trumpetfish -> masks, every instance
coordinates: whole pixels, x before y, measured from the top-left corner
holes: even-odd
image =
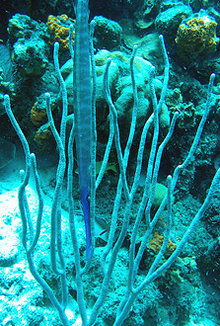
[[[90,62],[89,39],[89,26],[88,22],[89,18],[88,0],[75,0],[74,5],[76,17],[75,32],[73,70],[73,81],[74,103],[75,136],[77,160],[79,175],[79,181],[80,199],[82,206],[85,224],[86,236],[86,257],[88,261],[91,259],[92,251],[91,226],[90,221],[90,203],[89,201],[91,185],[91,178],[90,174],[91,158],[92,132],[92,90],[90,74]]]

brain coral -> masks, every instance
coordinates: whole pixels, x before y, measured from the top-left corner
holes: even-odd
[[[190,17],[183,20],[178,29],[175,41],[177,45],[177,50],[178,54],[182,59],[186,59],[188,60],[197,58],[199,55],[214,52],[216,51],[218,40],[216,37],[216,30],[217,24],[213,18],[209,16],[202,10],[200,12],[195,14]]]

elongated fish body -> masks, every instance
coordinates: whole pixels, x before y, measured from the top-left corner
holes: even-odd
[[[89,261],[91,255],[91,238],[90,215],[90,205],[89,201],[90,191],[90,176],[91,154],[92,132],[92,94],[91,90],[90,67],[89,40],[89,30],[88,21],[89,17],[88,0],[77,0],[75,4],[76,20],[75,31],[73,79],[74,99],[74,109],[76,129],[75,137],[76,143],[77,158],[79,174],[80,198],[83,210],[86,233],[86,256]]]

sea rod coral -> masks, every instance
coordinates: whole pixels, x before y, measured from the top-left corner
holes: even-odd
[[[168,176],[168,192],[154,216],[150,216],[154,197],[163,150],[172,136],[177,118],[179,113],[174,113],[167,135],[158,147],[159,127],[159,114],[165,101],[169,77],[169,62],[162,35],[160,39],[161,48],[165,64],[164,77],[160,99],[157,98],[154,83],[155,66],[151,68],[149,83],[153,107],[153,112],[144,125],[137,154],[137,163],[133,180],[129,185],[126,173],[131,147],[134,136],[138,105],[138,100],[134,69],[134,60],[137,48],[133,50],[130,61],[130,67],[134,99],[130,129],[124,151],[121,147],[120,134],[116,108],[111,97],[108,80],[111,60],[107,62],[104,76],[103,85],[106,98],[110,110],[109,117],[110,131],[102,166],[97,179],[95,171],[96,151],[95,96],[94,92],[95,82],[93,55],[91,47],[90,52],[92,63],[93,87],[91,106],[91,132],[87,133],[91,139],[91,153],[89,158],[89,183],[85,200],[90,212],[86,217],[87,229],[89,217],[89,242],[87,238],[87,258],[82,252],[82,246],[76,224],[77,213],[74,209],[73,190],[73,144],[75,136],[80,137],[79,131],[76,127],[77,117],[75,117],[69,137],[67,150],[66,141],[67,95],[58,62],[58,42],[54,47],[54,62],[62,93],[63,109],[60,130],[56,129],[51,110],[49,93],[45,94],[47,114],[51,130],[56,141],[59,154],[54,195],[51,207],[50,243],[51,265],[53,270],[60,282],[60,290],[63,299],[56,297],[54,289],[44,280],[36,268],[34,259],[36,247],[40,236],[43,211],[43,195],[34,154],[30,152],[30,147],[11,110],[9,96],[5,94],[5,108],[10,120],[18,135],[23,146],[26,161],[25,170],[21,174],[22,182],[18,193],[20,213],[23,225],[22,243],[25,249],[30,270],[34,277],[41,286],[57,310],[64,326],[72,325],[76,320],[69,314],[68,297],[68,280],[62,238],[62,215],[61,202],[64,183],[65,170],[67,169],[67,187],[70,231],[74,255],[76,299],[83,326],[90,326],[101,320],[101,312],[104,308],[108,293],[112,290],[110,286],[114,268],[118,261],[131,219],[132,209],[140,178],[145,143],[149,128],[153,126],[153,135],[146,175],[145,185],[140,204],[137,210],[127,254],[125,281],[122,293],[112,325],[117,326],[121,325],[129,315],[132,305],[144,289],[148,286],[173,264],[204,214],[220,182],[220,168],[216,173],[204,202],[191,222],[179,243],[167,260],[163,260],[169,241],[172,223],[172,198],[180,173],[186,169],[194,154],[202,133],[210,108],[213,85],[215,74],[211,75],[209,84],[205,110],[199,125],[193,142],[183,162],[174,169],[173,176]],[[114,139],[116,149],[120,174],[112,210],[111,223],[106,246],[100,251],[96,248],[94,235],[96,192],[101,183]],[[167,207],[167,219],[162,244],[150,268],[143,277],[139,278],[138,272],[143,254],[148,242],[165,207]],[[36,229],[32,228],[31,218],[26,191],[30,178],[31,171],[33,171],[39,202],[38,214],[35,225]],[[99,261],[99,270],[101,275],[99,292],[93,306],[87,301],[86,290],[88,283],[84,280],[85,274],[92,283],[95,277],[94,261]],[[88,56],[85,66],[80,58],[75,58],[76,62],[75,70],[82,69],[81,87],[87,86],[90,93],[90,71],[88,66],[89,51],[83,53]],[[79,25],[83,9],[88,9],[88,0],[78,0],[77,11],[75,45],[81,31],[77,27],[77,18]],[[135,246],[140,224],[144,217],[146,221],[146,228],[139,247]],[[117,225],[119,210],[123,203],[122,197],[125,198],[122,222],[121,227]],[[70,49],[73,53],[71,37],[72,30],[70,27]],[[86,34],[87,41],[91,42],[91,35]],[[83,102],[83,98],[79,96],[76,101]],[[85,96],[85,90],[80,94]],[[65,161],[68,156],[68,165]]]

